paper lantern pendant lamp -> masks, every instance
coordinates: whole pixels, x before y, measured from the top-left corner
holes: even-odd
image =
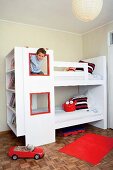
[[[86,22],[93,20],[97,17],[102,9],[103,4],[103,0],[72,0],[72,9],[73,13],[75,16],[76,17],[80,20]]]

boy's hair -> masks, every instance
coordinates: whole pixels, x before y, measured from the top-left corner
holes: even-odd
[[[36,53],[37,54],[41,53],[40,52],[46,55],[46,52],[44,48],[39,48]]]

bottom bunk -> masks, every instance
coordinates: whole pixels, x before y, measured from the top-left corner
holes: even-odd
[[[100,128],[105,129],[107,128],[107,101],[106,90],[104,86],[104,85],[89,85],[85,86],[81,86],[61,87],[56,87],[55,90],[55,115],[55,129],[57,129],[72,126],[87,123],[89,123]]]
[[[71,112],[65,112],[62,108],[58,107],[60,108],[57,107],[55,110],[55,129],[58,129],[71,126],[76,125],[82,124],[84,123],[88,123],[96,121],[103,120],[104,118],[103,114],[100,112],[96,110],[78,110]]]

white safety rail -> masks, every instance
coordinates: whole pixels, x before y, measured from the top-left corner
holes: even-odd
[[[70,62],[56,61],[54,63],[54,67],[61,68],[75,67],[76,68],[83,68],[83,71],[74,71],[76,72],[72,71],[66,71],[65,69],[62,71],[54,71],[54,73],[55,77],[59,76],[63,77],[64,76],[75,76],[82,77],[83,80],[87,80],[88,78],[88,64],[86,63]]]
[[[89,75],[88,70],[88,63],[69,62],[57,61],[55,61],[54,64],[54,86],[73,86],[73,85],[77,86],[78,84],[81,85],[98,85],[96,84],[100,85],[103,84],[103,79],[98,79],[98,80],[94,78],[90,79]],[[79,70],[71,71],[65,71],[67,70],[65,69],[70,67],[79,68],[83,68],[83,71]],[[101,58],[103,61],[103,57],[104,56],[100,57],[96,59],[96,60],[98,64],[98,59],[100,60]],[[102,68],[100,67],[102,75],[101,73],[102,76],[103,74],[103,65]],[[93,75],[90,75],[91,76],[93,77]]]

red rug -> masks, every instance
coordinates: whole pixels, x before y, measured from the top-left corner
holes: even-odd
[[[68,154],[68,155],[76,157],[82,160],[84,160],[94,165],[98,164],[103,158],[113,147],[113,138],[99,135],[95,134],[86,134],[75,141],[67,145],[59,150],[61,152]]]

